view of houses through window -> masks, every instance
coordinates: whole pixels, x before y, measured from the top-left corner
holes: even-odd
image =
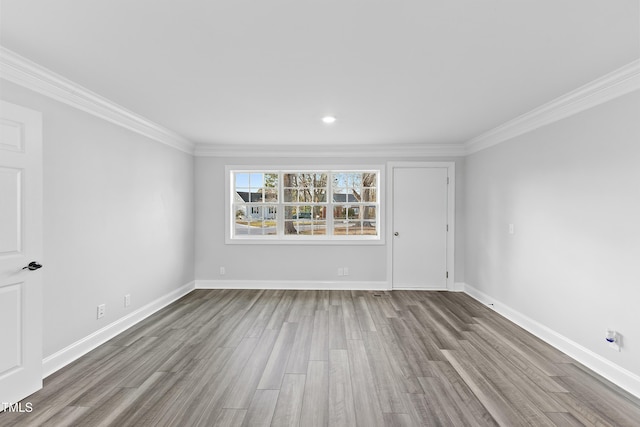
[[[263,236],[276,239],[280,237],[288,238],[351,239],[377,239],[379,235],[379,170],[357,171],[230,171],[233,185],[231,207],[233,215],[233,223],[232,238]]]

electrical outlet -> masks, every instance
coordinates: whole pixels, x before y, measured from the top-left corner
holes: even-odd
[[[97,319],[98,319],[102,318],[105,314],[106,308],[106,304],[101,304],[97,306]]]
[[[131,298],[130,294],[128,294],[124,296],[124,307],[126,308],[130,306],[131,302]]]
[[[608,343],[610,348],[614,350],[619,352],[621,348],[622,344],[622,337],[617,331],[611,330],[607,330],[606,332],[605,339]]]
[[[220,267],[219,273],[220,275],[224,275],[226,274],[226,270],[225,267]]]
[[[344,276],[348,276],[349,274],[349,269],[348,267],[344,267],[343,270]]]
[[[515,233],[515,229],[514,224],[509,224],[508,227],[508,233],[513,235]]]
[[[338,268],[338,269],[337,275],[339,276],[343,276],[344,274],[344,269],[342,268]]]

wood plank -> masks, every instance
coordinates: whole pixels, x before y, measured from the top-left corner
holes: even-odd
[[[437,377],[421,377],[419,380],[421,384],[426,401],[431,403],[431,407],[440,423],[444,425],[464,425],[468,420],[460,409],[455,399],[451,399],[447,393],[441,378]]]
[[[171,425],[178,424],[192,415],[193,408],[203,400],[203,396],[211,392],[213,386],[223,386],[216,382],[223,371],[229,367],[233,368],[231,358],[242,357],[243,350],[249,351],[251,345],[255,340],[245,342],[239,349],[224,347],[218,347],[211,357],[202,359],[195,359],[182,371],[176,374],[177,378],[176,385],[172,385],[170,391],[163,395],[161,401],[157,403],[164,409],[153,416],[154,420],[158,420],[156,425]],[[134,412],[138,410],[137,405],[131,408]]]
[[[267,325],[267,329],[275,329],[279,330],[287,319],[290,313],[291,309],[294,299],[294,293],[290,292],[285,292],[282,296],[269,321]]]
[[[364,296],[360,296],[353,299],[356,316],[360,325],[360,331],[369,331],[373,332],[377,331],[376,327],[368,307],[367,300]]]
[[[492,371],[509,378],[509,383],[525,396],[536,408],[543,412],[560,412],[564,409],[551,395],[540,387],[523,372],[517,368],[506,358],[501,353],[497,351],[487,342],[474,332],[463,332],[463,334],[477,351],[500,368],[493,368]],[[558,384],[554,380],[553,384]]]
[[[244,419],[246,416],[247,410],[241,409],[222,409],[214,425],[221,427],[237,427],[242,426]]]
[[[563,367],[569,375],[557,378],[557,380],[566,388],[571,390],[571,394],[577,398],[584,406],[590,408],[593,412],[601,414],[603,419],[614,425],[632,425],[638,421],[637,415],[635,399],[629,395],[620,393],[615,390],[615,386],[604,385],[604,378],[600,377],[584,368],[579,368],[572,364],[564,364]]]
[[[503,340],[496,337],[487,330],[484,325],[477,324],[472,326],[472,329],[480,338],[504,358],[528,377],[528,378],[542,389],[549,392],[568,392],[554,380],[555,376],[549,376],[534,363],[529,359],[525,358],[520,352],[516,351],[510,346],[504,344]],[[557,367],[553,367],[552,371],[557,372]]]
[[[317,292],[317,299],[316,310],[327,311],[329,310],[330,300],[330,291],[328,290],[320,290],[318,291]]]
[[[329,341],[329,320],[328,311],[322,310],[317,310],[315,313],[311,343],[310,354],[309,356],[310,360],[321,360],[328,361]]]
[[[348,350],[332,349],[329,356],[329,425],[347,427],[356,425],[356,419],[355,410],[351,380],[351,372],[349,364]]]
[[[551,426],[553,425],[540,408],[536,406],[536,402],[544,400],[543,391],[533,384],[528,394],[519,388],[519,384],[511,378],[502,365],[494,363],[489,359],[470,341],[462,340],[461,345],[474,363],[478,370],[484,377],[488,381],[494,386],[496,391],[509,401],[515,410],[529,423],[538,426]],[[534,401],[529,397],[536,395],[536,401]],[[553,404],[547,404],[551,407],[555,407]],[[535,387],[537,391],[532,391]]]
[[[468,358],[461,351],[449,350],[443,350],[443,352],[453,367],[462,378],[483,405],[499,425],[527,425],[527,420],[514,410],[512,404],[494,384],[487,380]]]
[[[434,362],[436,377],[441,379],[444,392],[457,407],[465,419],[467,424],[492,427],[497,426],[497,423],[491,415],[466,383],[449,362]]]
[[[347,342],[344,318],[342,308],[340,305],[331,305],[329,308],[329,344],[328,342],[329,349],[347,349]]]
[[[298,324],[285,322],[281,329],[269,358],[264,368],[258,385],[258,389],[270,389],[279,390],[281,386],[292,347],[295,340],[297,328]]]
[[[87,412],[91,408],[81,407],[67,406],[55,413],[55,415],[50,418],[45,422],[41,424],[35,423],[32,425],[40,425],[43,427],[54,427],[65,426],[78,425],[77,420]]]
[[[571,414],[564,412],[558,412],[556,413],[548,413],[546,414],[555,425],[559,427],[582,427],[585,425]]]
[[[248,427],[267,427],[271,425],[271,422],[278,398],[279,390],[256,390],[242,425]]]
[[[310,316],[303,316],[298,324],[295,338],[292,347],[285,372],[295,374],[306,374],[307,372],[310,355],[312,334],[313,329],[314,317]]]
[[[365,348],[378,394],[381,408],[384,413],[407,413],[402,395],[401,381],[396,378],[396,373],[387,357],[380,338],[378,332],[363,332]]]
[[[127,388],[112,388],[105,394],[98,404],[94,405],[80,417],[76,421],[78,425],[89,426],[105,426],[111,424],[119,414],[113,409],[120,408],[128,403],[126,402],[132,400],[135,393],[135,389]]]
[[[222,402],[231,388],[236,384],[237,378],[241,375],[246,364],[253,354],[255,349],[259,342],[258,338],[245,338],[239,344],[223,368],[215,378],[215,381],[206,381],[202,388],[198,392],[192,396],[191,400],[184,414],[186,424],[195,424],[201,423],[208,424],[213,424],[219,415],[219,411],[223,408]]]
[[[295,295],[287,321],[292,323],[299,322],[304,316],[312,316],[315,314],[317,302],[316,298],[317,296],[316,291],[293,291]]]
[[[523,330],[510,330],[504,327],[498,322],[492,321],[488,318],[476,318],[478,323],[482,325],[494,338],[510,348],[530,364],[535,366],[548,376],[558,376],[563,375],[563,372],[554,361],[550,360],[530,347],[524,344],[524,341],[520,340],[519,335],[525,334]]]
[[[262,335],[259,342],[242,368],[233,385],[226,394],[226,398],[224,399],[223,408],[230,409],[248,409],[260,380],[265,372],[265,368],[277,338],[279,331],[273,330],[265,330]]]
[[[419,426],[446,426],[451,424],[447,422],[448,420],[440,418],[436,412],[435,402],[431,402],[426,398],[424,394],[414,394],[404,393],[405,405],[408,409],[409,415],[412,420],[414,425]]]
[[[379,329],[382,336],[381,342],[384,348],[390,362],[392,368],[396,374],[396,378],[400,381],[400,390],[405,393],[419,393],[421,388],[408,360],[394,332],[392,327],[384,325]]]
[[[304,391],[302,411],[301,409],[300,425],[312,427],[319,426],[324,426],[328,424],[328,417],[329,411],[328,407],[329,397],[329,380],[328,361],[309,361]]]
[[[351,369],[351,378],[353,390],[356,415],[358,425],[369,426],[383,426],[383,413],[379,401],[379,397],[376,388],[363,341],[359,340],[349,340],[348,345],[349,365]]]
[[[402,413],[384,413],[384,425],[387,427],[408,427],[417,425],[412,420],[410,415]]]
[[[389,319],[398,344],[410,369],[409,376],[411,378],[434,376],[433,370],[430,361],[433,359],[445,357],[437,349],[426,349],[423,342],[411,329],[407,327],[407,323],[403,318]],[[434,353],[438,352],[439,356]]]
[[[284,290],[266,290],[261,298],[259,303],[260,309],[253,323],[249,328],[245,335],[246,338],[260,337],[265,328],[266,329],[269,322],[284,293]]]
[[[371,297],[367,301],[370,313],[376,329],[384,325],[388,325],[388,317],[394,317],[398,316],[391,306],[388,301],[388,297],[382,293],[372,292]]]
[[[345,325],[345,330],[347,339],[362,339],[361,331],[359,322],[356,315],[356,312],[352,298],[348,292],[344,292],[341,294],[342,300],[342,308]]]
[[[115,407],[113,403],[107,404],[101,403],[95,407],[108,407],[109,415],[101,418],[102,423],[121,426],[131,426],[151,424],[154,416],[159,416],[161,411],[166,410],[164,404],[169,398],[170,393],[172,393],[177,382],[180,378],[180,374],[170,373],[158,372],[153,375],[140,387],[136,388],[124,389],[130,392],[129,399],[122,402]],[[78,421],[79,425],[90,425],[92,424],[83,419],[83,421]]]
[[[302,406],[306,379],[306,375],[298,374],[285,374],[278,398],[272,421],[272,425],[277,426],[299,426],[302,410]]]

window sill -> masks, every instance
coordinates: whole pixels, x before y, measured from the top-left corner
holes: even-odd
[[[384,245],[386,241],[381,237],[376,237],[353,240],[341,238],[289,238],[291,239],[281,237],[267,238],[237,237],[232,239],[227,237],[224,244],[233,245],[295,245],[318,246],[363,246],[372,245],[370,246]]]

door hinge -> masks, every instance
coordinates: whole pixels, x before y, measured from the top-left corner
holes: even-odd
[[[446,277],[448,280],[448,270],[446,273]]]
[[[447,223],[446,228],[447,233],[449,231],[449,227]]]
[[[450,182],[450,180],[448,176],[447,179],[447,186]]]

